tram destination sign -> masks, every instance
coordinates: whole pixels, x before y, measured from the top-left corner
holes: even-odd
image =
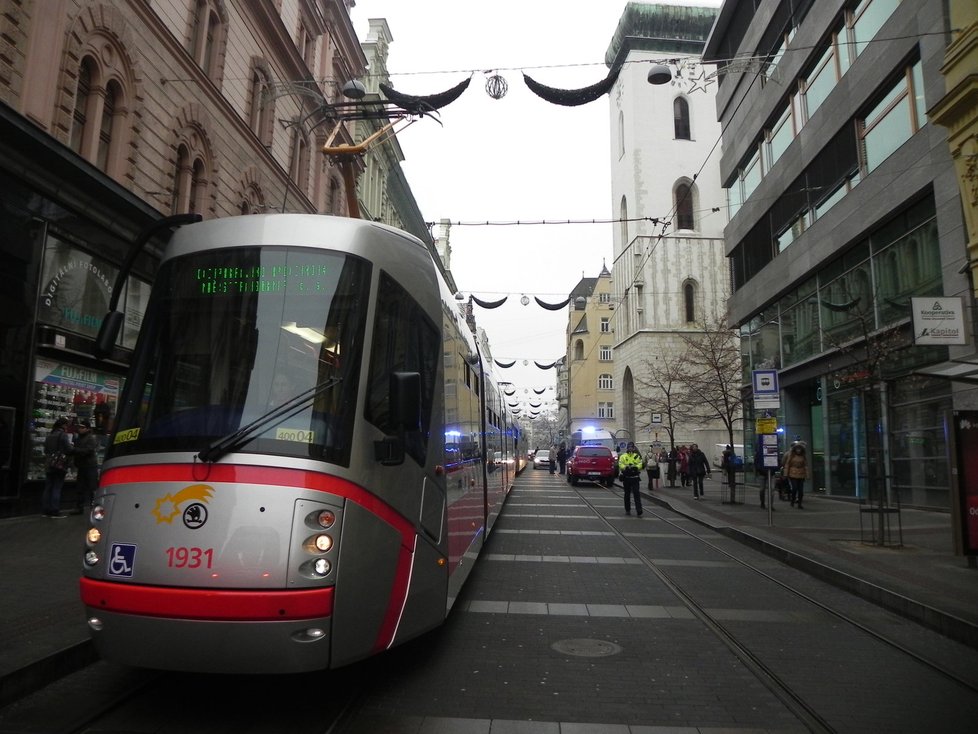
[[[914,340],[915,345],[962,345],[967,343],[964,325],[962,299],[958,297],[912,297],[911,301],[913,318]]]

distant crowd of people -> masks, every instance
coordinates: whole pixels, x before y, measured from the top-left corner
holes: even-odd
[[[704,494],[704,479],[713,475],[709,459],[696,443],[678,446],[668,450],[656,448],[651,444],[643,457],[634,442],[629,442],[619,456],[619,475],[625,490],[624,507],[626,514],[630,514],[633,503],[638,516],[643,515],[639,490],[642,470],[646,472],[649,492],[658,489],[664,464],[665,478],[673,488],[678,477],[681,487],[691,487],[694,500],[700,500]],[[805,482],[811,475],[806,443],[796,439],[780,459],[777,469],[764,466],[761,451],[755,451],[755,469],[760,482],[760,505],[765,508],[769,481],[780,498],[790,501],[791,506],[803,509]],[[743,459],[737,455],[732,446],[727,444],[720,457],[720,468],[723,472],[731,503],[736,501],[737,472],[743,471]],[[550,447],[550,472],[564,474],[570,453],[564,442]]]

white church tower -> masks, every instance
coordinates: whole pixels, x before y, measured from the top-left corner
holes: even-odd
[[[727,214],[719,173],[720,150],[715,101],[716,84],[702,77],[713,69],[697,64],[718,9],[628,2],[606,55],[608,66],[622,65],[618,79],[610,94],[612,212],[621,222],[614,233],[613,268],[615,315],[614,376],[619,423],[640,446],[657,438],[668,447],[668,437],[657,433],[650,414],[636,406],[636,395],[653,359],[660,355],[676,355],[685,347],[679,335],[703,329],[703,324],[723,315],[730,292],[729,266],[724,255],[723,234]],[[696,442],[703,448],[727,439],[721,423],[714,426],[676,426],[676,444]],[[650,83],[650,69],[666,60],[673,77],[663,85]]]

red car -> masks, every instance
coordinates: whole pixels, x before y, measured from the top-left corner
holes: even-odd
[[[567,480],[572,485],[576,485],[579,480],[584,480],[600,482],[609,487],[613,484],[616,473],[615,459],[611,450],[603,446],[577,446],[574,451],[567,465]]]

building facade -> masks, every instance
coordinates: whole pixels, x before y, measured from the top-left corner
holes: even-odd
[[[612,299],[613,287],[611,274],[604,266],[598,277],[582,278],[571,292],[567,330],[567,349],[563,364],[558,372],[558,402],[562,435],[569,438],[576,431],[592,429],[614,433],[618,428],[615,411],[614,356],[612,323],[614,312]]]
[[[716,16],[717,9],[628,2],[606,55],[608,66],[622,65],[620,75],[610,94],[611,158],[611,190],[613,211],[620,222],[614,234],[613,294],[614,380],[619,407],[617,424],[637,442],[669,440],[658,433],[651,413],[640,408],[642,393],[651,390],[648,377],[653,362],[685,351],[683,339],[722,317],[730,290],[729,266],[723,255],[723,229],[726,219],[719,206],[723,196],[719,178],[719,160],[713,151],[720,137],[720,126],[715,117],[714,87],[696,88],[674,75],[673,84],[651,85],[647,79],[653,61],[672,59],[674,72],[684,63],[697,61]],[[676,426],[676,444],[698,443],[705,446],[728,441],[727,432],[720,422],[704,424],[681,422]]]
[[[88,356],[130,245],[143,228],[169,214],[196,213],[207,219],[259,212],[292,211],[346,214],[344,182],[336,167],[318,152],[330,134],[335,143],[354,143],[353,126],[340,122],[334,106],[346,81],[364,76],[367,60],[356,38],[350,16],[351,0],[162,0],[156,2],[77,0],[10,0],[0,17],[5,56],[0,76],[0,218],[0,388],[0,514],[17,514],[36,510],[44,475],[42,442],[56,416],[92,420],[102,440],[107,440],[122,379],[138,332],[162,243],[156,240],[138,259],[118,302],[127,319],[120,341],[110,359],[97,361]],[[415,214],[400,219],[406,226],[421,218]]]
[[[953,464],[949,444],[951,410],[974,407],[974,387],[926,376],[929,369],[965,347],[915,343],[912,298],[958,299],[970,322],[973,307],[961,199],[944,129],[932,123],[927,113],[946,93],[941,69],[948,40],[947,4],[915,0],[728,0],[723,6],[703,57],[719,66],[717,112],[724,130],[721,172],[731,218],[725,230],[726,251],[732,266],[734,291],[728,304],[732,321],[741,327],[745,390],[749,391],[752,369],[777,370],[782,391],[777,419],[787,438],[801,437],[811,448],[814,472],[812,486],[836,496],[864,499],[882,495],[912,505],[948,508]],[[745,446],[753,445],[754,414],[746,421]]]

